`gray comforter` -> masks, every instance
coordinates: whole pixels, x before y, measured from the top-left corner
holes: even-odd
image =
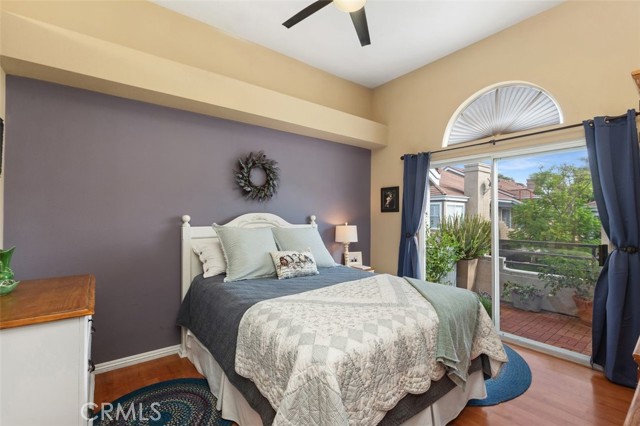
[[[235,370],[236,349],[239,324],[246,311],[255,304],[261,301],[321,288],[338,283],[370,277],[369,273],[343,267],[322,268],[319,275],[280,281],[274,278],[224,283],[221,276],[205,279],[200,276],[196,277],[180,308],[177,323],[191,330],[194,334],[208,349],[222,368],[230,381],[243,395],[248,402],[262,417],[265,426],[272,424],[276,413],[268,401],[258,390],[253,382],[237,374]],[[452,389],[455,385],[450,379],[445,378],[432,384],[428,392],[419,395],[409,394],[387,413],[379,424],[385,426],[391,426],[400,424],[438,399]],[[471,372],[480,369],[479,359],[471,365]],[[484,370],[488,372],[488,364]]]

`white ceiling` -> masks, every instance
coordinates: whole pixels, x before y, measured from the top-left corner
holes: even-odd
[[[349,15],[329,5],[288,30],[280,24],[315,0],[152,0],[157,4],[208,24],[233,36],[253,42],[345,79],[373,88],[456,51],[559,4],[562,0],[503,0],[497,1],[473,0],[369,0],[365,7],[371,38],[371,46],[361,47]]]

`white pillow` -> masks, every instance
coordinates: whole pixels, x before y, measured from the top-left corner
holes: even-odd
[[[203,276],[206,278],[221,274],[226,272],[226,263],[220,242],[216,239],[211,241],[203,242],[193,244],[192,248],[196,255],[198,255],[203,267]]]

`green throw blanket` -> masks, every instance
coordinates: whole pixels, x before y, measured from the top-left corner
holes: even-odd
[[[466,383],[471,362],[471,349],[478,318],[478,310],[481,306],[475,293],[468,290],[445,285],[426,282],[411,278],[405,277],[406,280],[432,304],[439,318],[439,324],[437,336],[436,355],[436,360],[443,363],[446,367],[448,375],[454,383],[463,387]]]

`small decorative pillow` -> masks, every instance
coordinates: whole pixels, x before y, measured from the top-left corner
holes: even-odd
[[[220,242],[218,241],[206,241],[208,242],[195,243],[192,245],[192,249],[199,258],[202,264],[203,270],[203,276],[206,278],[225,273],[226,271],[226,263]]]
[[[319,274],[315,260],[310,250],[308,248],[307,251],[275,251],[270,253],[277,273],[278,279],[286,279],[295,277],[299,277],[311,275],[315,275]]]

